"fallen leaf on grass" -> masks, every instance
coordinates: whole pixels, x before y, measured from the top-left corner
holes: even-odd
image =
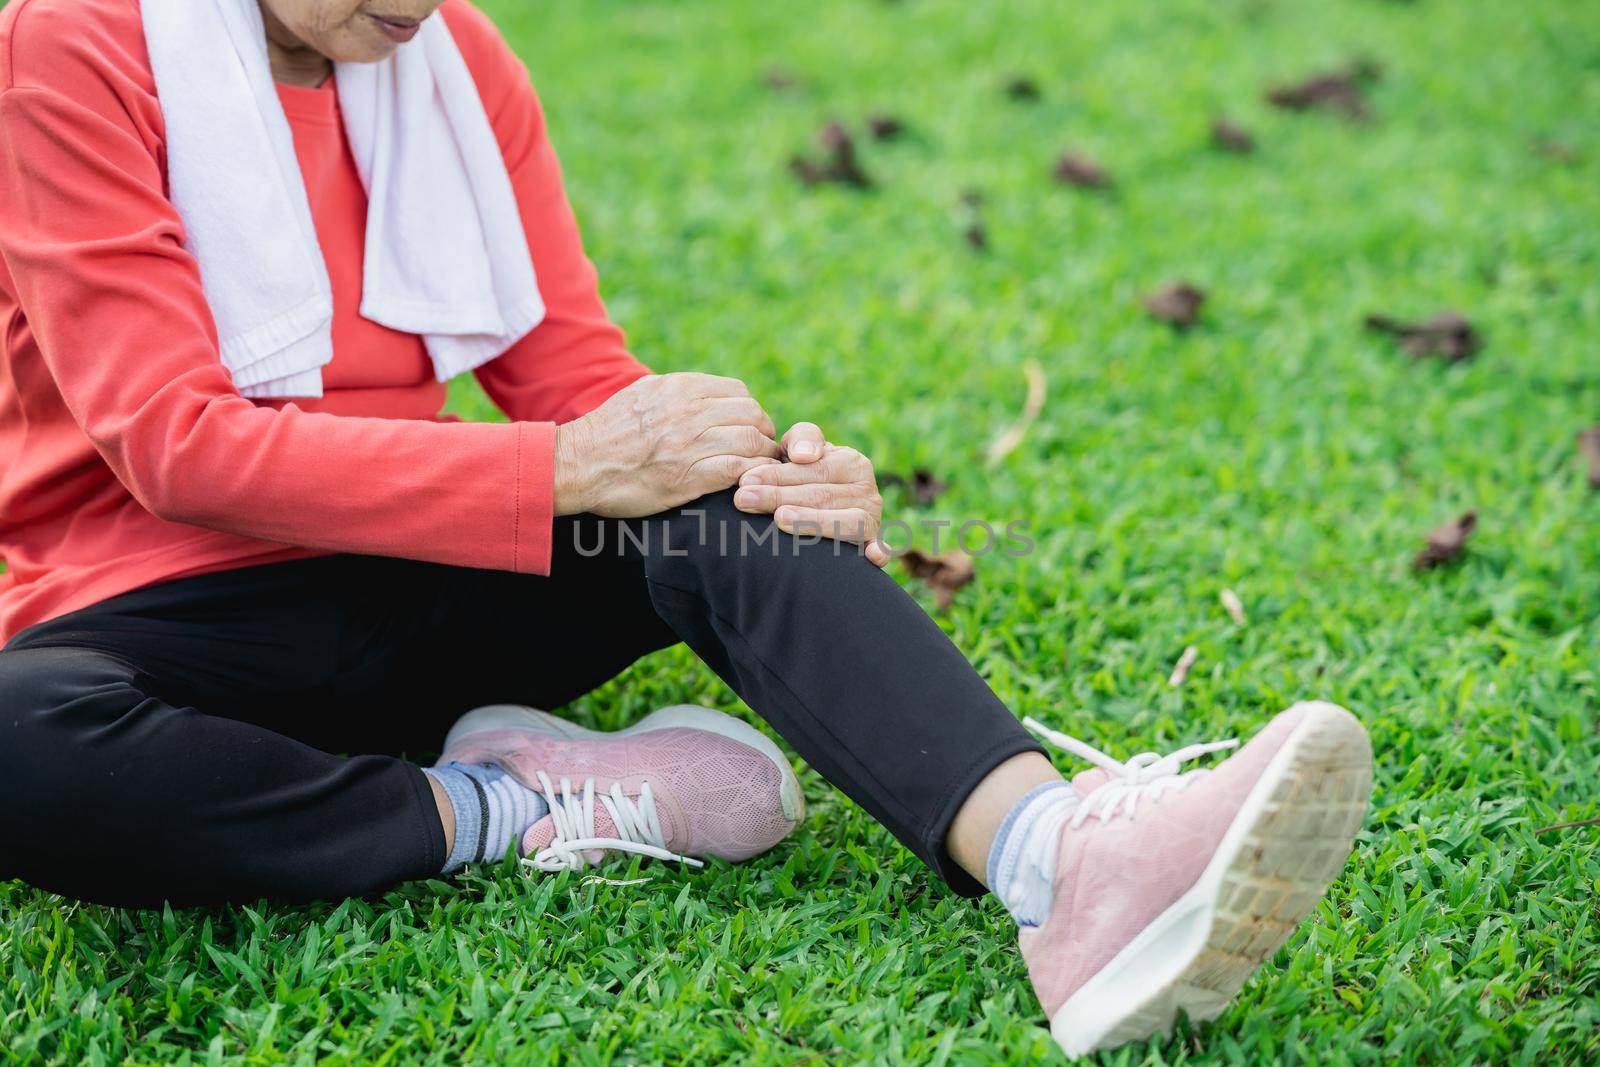
[[[1201,307],[1205,299],[1205,292],[1187,282],[1173,282],[1142,298],[1147,311],[1154,317],[1181,329],[1185,329],[1195,324]]]
[[[1366,316],[1365,325],[1369,330],[1386,333],[1400,338],[1402,349],[1417,359],[1435,356],[1449,363],[1456,363],[1470,358],[1482,345],[1481,337],[1466,318],[1456,311],[1445,310],[1422,323],[1408,323],[1386,315],[1374,314]]]
[[[979,190],[967,189],[962,192],[959,202],[961,210],[965,214],[966,220],[963,230],[963,237],[967,244],[976,251],[985,251],[988,247],[987,231],[981,213],[985,198]]]
[[[1035,360],[1030,359],[1023,366],[1028,379],[1028,390],[1023,409],[1017,420],[992,443],[988,451],[988,464],[994,466],[1021,443],[1032,424],[1043,409],[1047,391],[1047,380],[1042,366]]]
[[[1110,185],[1110,177],[1106,170],[1093,159],[1081,153],[1069,151],[1060,158],[1053,169],[1053,176],[1057,182],[1083,188],[1102,189]]]
[[[1169,688],[1177,688],[1183,685],[1198,657],[1198,650],[1196,646],[1191,645],[1186,647],[1175,665],[1168,680]]]
[[[1590,826],[1600,826],[1600,817],[1553,824],[1534,829],[1534,834],[1541,834],[1552,831]]]
[[[889,141],[897,139],[905,133],[907,128],[904,122],[896,116],[884,114],[876,114],[869,117],[867,121],[869,131],[874,140],[881,141]]]
[[[1255,144],[1251,134],[1239,126],[1224,118],[1218,118],[1212,125],[1212,142],[1218,149],[1239,154],[1248,154],[1254,151]]]
[[[1413,569],[1417,571],[1432,569],[1457,559],[1462,553],[1468,540],[1476,528],[1477,518],[1475,511],[1467,511],[1457,518],[1437,527],[1426,535],[1427,544],[1416,556],[1413,562]]]
[[[957,590],[972,582],[975,576],[974,560],[965,552],[958,549],[935,556],[913,548],[906,551],[900,558],[910,575],[928,585],[934,593],[938,610],[943,611],[949,607]]]
[[[1370,116],[1363,87],[1365,83],[1376,80],[1379,75],[1377,65],[1367,62],[1357,62],[1341,70],[1312,76],[1298,83],[1269,88],[1265,95],[1268,102],[1282,109],[1300,111],[1315,109],[1331,110],[1353,121],[1363,121]]]
[[[829,122],[818,135],[818,142],[825,154],[820,161],[797,155],[790,160],[790,169],[805,186],[812,186],[829,182],[846,185],[861,189],[870,188],[873,182],[861,167],[856,154],[853,138],[841,123]]]
[[[1557,162],[1569,165],[1577,163],[1579,159],[1579,154],[1573,147],[1561,142],[1547,139],[1538,141],[1534,145],[1534,149],[1539,155]]]
[[[1600,489],[1600,424],[1581,431],[1577,436],[1577,444],[1580,455],[1588,461],[1587,479],[1588,485],[1593,489]]]
[[[802,83],[798,77],[785,68],[778,66],[773,66],[766,71],[763,78],[765,85],[774,92],[784,92],[801,87]]]
[[[1247,619],[1242,602],[1239,597],[1232,589],[1224,588],[1219,592],[1219,600],[1226,611],[1236,625],[1243,626],[1247,625]]]
[[[915,468],[909,477],[894,473],[885,473],[880,475],[878,480],[882,486],[899,486],[907,490],[913,502],[919,506],[930,506],[938,497],[948,490],[949,486],[926,468]]]
[[[1036,102],[1042,97],[1038,86],[1031,78],[1024,76],[1015,76],[1008,81],[1005,86],[1005,94],[1012,100],[1022,102]]]

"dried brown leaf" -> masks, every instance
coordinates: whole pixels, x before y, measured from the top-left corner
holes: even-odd
[[[1186,647],[1175,664],[1168,680],[1169,688],[1177,688],[1183,685],[1198,657],[1198,650],[1196,646],[1191,645]]]
[[[1456,311],[1446,310],[1421,323],[1410,323],[1382,314],[1369,314],[1364,321],[1369,330],[1390,334],[1401,339],[1401,349],[1417,359],[1437,357],[1448,363],[1462,362],[1475,354],[1482,347],[1482,337],[1465,317]]]
[[[1579,432],[1577,436],[1577,446],[1580,454],[1588,463],[1587,477],[1588,485],[1593,489],[1600,489],[1600,424]]]
[[[1534,149],[1539,155],[1559,163],[1570,165],[1577,163],[1580,157],[1578,152],[1571,146],[1559,141],[1546,139],[1535,142]]]
[[[1554,824],[1536,828],[1532,831],[1536,834],[1541,834],[1552,831],[1593,826],[1600,826],[1600,817]]]
[[[1032,424],[1043,409],[1047,393],[1047,380],[1042,365],[1031,359],[1024,363],[1024,371],[1028,379],[1028,389],[1023,409],[1016,421],[993,442],[988,450],[988,463],[992,466],[997,464],[1021,443]]]
[[[1247,619],[1242,602],[1236,592],[1229,588],[1223,588],[1219,594],[1219,599],[1222,605],[1234,623],[1239,626],[1247,626]]]
[[[889,141],[897,139],[906,133],[907,129],[906,124],[898,117],[881,113],[870,116],[867,121],[868,129],[873,139],[879,141]]]
[[[953,600],[955,592],[975,579],[975,567],[973,558],[959,548],[936,556],[914,548],[907,551],[899,558],[911,576],[927,584],[934,593],[938,610],[946,610]]]
[[[784,92],[802,87],[802,82],[792,71],[780,66],[772,66],[766,71],[763,77],[764,84],[773,92]]]
[[[790,169],[805,186],[813,186],[824,183],[835,183],[862,189],[870,188],[873,182],[860,165],[852,136],[841,123],[834,121],[824,126],[817,139],[825,155],[818,161],[796,154],[790,161]]]
[[[1206,298],[1202,290],[1186,282],[1172,282],[1143,298],[1144,305],[1151,316],[1184,330],[1197,322],[1200,309]]]
[[[1222,150],[1238,154],[1248,154],[1254,152],[1255,144],[1252,134],[1225,118],[1218,118],[1212,125],[1212,141],[1214,146]]]
[[[1476,529],[1477,519],[1476,512],[1469,510],[1457,518],[1438,526],[1426,535],[1426,545],[1416,556],[1413,562],[1413,569],[1419,571],[1435,568],[1455,560],[1462,554],[1468,540]]]
[[[1062,155],[1053,169],[1053,176],[1057,182],[1083,188],[1100,189],[1109,187],[1111,180],[1107,171],[1097,162],[1083,153],[1070,151]]]
[[[1265,95],[1268,102],[1279,108],[1297,111],[1316,109],[1333,111],[1353,121],[1362,121],[1370,116],[1365,96],[1364,84],[1377,79],[1380,72],[1376,64],[1366,61],[1357,61],[1340,70],[1311,76],[1298,83],[1270,87]]]
[[[1037,102],[1042,95],[1038,86],[1035,81],[1028,77],[1018,75],[1008,80],[1004,90],[1006,95],[1012,100],[1022,102]]]
[[[975,251],[986,251],[989,244],[986,226],[982,216],[982,211],[985,201],[982,191],[972,188],[967,188],[962,191],[958,203],[959,209],[965,220],[962,231],[963,239]]]
[[[935,502],[937,498],[949,489],[949,485],[926,468],[915,468],[909,477],[895,473],[880,474],[878,480],[881,486],[898,486],[905,489],[914,503],[919,506],[928,506]]]

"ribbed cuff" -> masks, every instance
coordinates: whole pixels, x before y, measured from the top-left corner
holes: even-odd
[[[477,858],[486,816],[481,785],[457,766],[446,765],[442,767],[423,768],[423,773],[441,785],[452,807],[454,818],[454,841],[440,873],[451,873]]]
[[[517,435],[513,516],[513,548],[510,570],[521,573],[547,575],[550,571],[553,543],[555,442],[556,424],[552,422],[516,422]]]
[[[1037,752],[1047,755],[1042,745],[1018,724],[1016,731],[974,759],[964,774],[958,776],[946,794],[946,800],[924,831],[919,853],[956,894],[974,899],[988,892],[983,884],[960,867],[949,854],[946,844],[950,828],[958,811],[971,793],[991,771],[1014,756],[1027,752]]]

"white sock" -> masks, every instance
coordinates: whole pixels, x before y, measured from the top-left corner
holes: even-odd
[[[1016,802],[996,833],[987,866],[990,888],[1021,926],[1039,926],[1048,918],[1053,896],[1053,888],[1062,824],[1082,800],[1067,781],[1053,781],[1037,787]]]
[[[500,767],[452,762],[438,767],[424,768],[424,773],[440,783],[451,803],[455,820],[455,834],[453,846],[441,873],[449,873],[469,863],[500,860],[511,843],[548,812],[548,805],[542,796],[526,788]]]

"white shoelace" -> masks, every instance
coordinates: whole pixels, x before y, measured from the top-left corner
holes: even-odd
[[[549,845],[521,861],[525,865],[547,872],[582,869],[588,863],[583,853],[596,850],[613,850],[684,863],[698,867],[704,864],[697,859],[667,850],[649,782],[642,783],[637,801],[629,798],[616,783],[608,793],[596,793],[593,777],[585,779],[577,796],[573,794],[570,779],[561,778],[559,792],[543,770],[537,772],[540,789],[548,804],[556,832]],[[595,802],[597,798],[605,808],[616,827],[617,837],[595,836]]]
[[[1023,720],[1024,725],[1045,740],[1108,772],[1111,780],[1081,799],[1067,823],[1074,830],[1092,816],[1105,821],[1121,813],[1132,819],[1139,800],[1144,797],[1155,798],[1168,791],[1181,791],[1211,771],[1205,767],[1179,774],[1182,764],[1205,755],[1238,747],[1239,741],[1234,739],[1190,745],[1163,756],[1153,752],[1140,753],[1123,763],[1080,740],[1054,730],[1029,717]]]

